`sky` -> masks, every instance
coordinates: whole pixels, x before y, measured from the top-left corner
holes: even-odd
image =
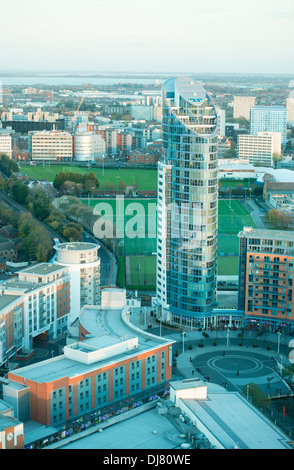
[[[1,22],[0,72],[110,72],[155,73],[231,73],[294,74],[294,0],[211,0],[207,1],[191,0],[45,0],[0,0]]]

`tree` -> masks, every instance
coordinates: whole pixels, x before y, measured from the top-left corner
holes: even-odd
[[[252,382],[243,387],[243,391],[244,395],[246,395],[248,390],[248,393],[254,405],[261,408],[265,409],[269,407],[271,403],[271,402],[267,395],[263,392],[259,386]]]
[[[49,235],[46,229],[37,225],[32,228],[32,229],[25,239],[23,240],[22,247],[24,253],[27,259],[39,261],[49,261],[52,249],[52,243]]]
[[[283,155],[280,153],[274,153],[272,157],[273,158],[273,162],[276,169],[277,166],[277,163],[283,159]]]
[[[65,226],[63,230],[63,234],[62,234],[65,239],[72,242],[75,241],[80,241],[82,238],[82,233],[83,229],[82,228],[78,223],[71,222]]]
[[[278,229],[282,229],[283,230],[288,229],[290,225],[290,221],[291,221],[289,216],[283,212],[276,209],[273,209],[267,213],[265,219],[266,223],[270,226],[270,228]]]
[[[2,171],[6,176],[10,176],[13,172],[18,172],[19,170],[18,164],[13,160],[5,154],[2,154],[0,158],[0,171]]]
[[[18,183],[13,184],[11,188],[11,194],[13,199],[18,203],[25,206],[27,202],[27,199],[29,195],[29,189],[27,186],[20,182],[16,182]]]
[[[50,201],[45,195],[41,193],[37,193],[35,196],[33,203],[32,210],[35,217],[42,220],[46,219],[50,214],[52,207],[52,205]]]
[[[289,377],[291,380],[294,373],[294,364],[290,364],[292,365],[284,366],[284,367],[282,371],[282,375],[285,377]]]
[[[83,186],[86,192],[92,192],[99,187],[99,181],[95,174],[91,171],[90,173],[84,175],[83,178],[82,183],[83,181]]]

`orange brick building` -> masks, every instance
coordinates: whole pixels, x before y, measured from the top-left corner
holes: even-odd
[[[239,254],[239,286],[238,309],[245,311],[245,322],[247,326],[274,331],[284,329],[288,334],[294,330],[294,297],[293,293],[294,237],[293,232],[287,231],[252,229],[246,226],[243,231],[239,233],[239,241],[240,245]]]
[[[129,322],[127,307],[105,309],[95,306],[85,306],[81,312],[79,325],[80,337],[85,339],[64,347],[64,354],[58,357],[47,360],[8,373],[8,380],[29,387],[30,401],[30,419],[46,425],[58,425],[92,411],[119,401],[123,403],[130,397],[139,396],[149,390],[151,395],[156,387],[164,390],[172,372],[172,346],[173,341],[152,335],[135,327]]]

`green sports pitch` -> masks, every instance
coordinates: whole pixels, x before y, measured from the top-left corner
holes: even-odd
[[[250,226],[255,227],[254,222],[249,212],[245,206],[238,200],[225,200],[221,199],[223,200],[219,200],[218,211],[218,234],[238,234],[242,230],[244,226]]]
[[[126,227],[135,214],[137,221],[137,225],[131,227],[136,230],[140,227],[142,235],[145,231],[146,236],[141,238],[137,237],[131,238],[126,236],[118,241],[117,248],[117,253],[119,258],[124,258],[125,262],[120,264],[120,269],[124,270],[123,277],[126,281],[127,288],[138,288],[142,287],[147,288],[155,285],[156,263],[156,255],[155,257],[157,243],[156,236],[156,216],[154,219],[154,204],[156,205],[157,199],[139,199],[124,199],[124,218],[123,222]],[[238,232],[242,230],[245,225],[256,227],[249,212],[241,202],[237,200],[219,200],[218,212],[219,220],[218,249],[218,274],[225,275],[234,275],[238,274],[238,263],[239,245]],[[106,203],[111,209],[114,224],[116,224],[118,219],[117,212],[118,208],[116,199],[99,199],[83,200],[83,204],[89,204],[93,207],[97,207],[97,205]],[[142,206],[142,213],[137,212],[134,203]],[[149,210],[149,204],[152,204],[152,211]],[[127,208],[130,203],[129,211]]]
[[[74,172],[84,174],[86,174],[93,171],[99,181],[99,190],[105,191],[110,190],[116,191],[119,183],[123,181],[128,185],[135,185],[139,190],[146,191],[153,191],[157,190],[157,168],[140,169],[136,168],[105,168],[104,170],[101,168],[81,167],[78,165],[56,165],[47,163],[44,165],[35,165],[37,166],[22,165],[20,171],[26,175],[34,178],[38,180],[43,179],[53,182],[57,173],[62,172]]]

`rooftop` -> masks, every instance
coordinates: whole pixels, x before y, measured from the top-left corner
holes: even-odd
[[[66,243],[61,243],[53,247],[57,250],[81,251],[90,250],[96,249],[100,247],[99,245],[93,243],[81,242],[70,242]]]
[[[207,400],[182,399],[183,404],[197,417],[197,421],[201,422],[212,436],[226,449],[232,449],[236,448],[243,449],[290,449],[289,438],[283,433],[269,420],[237,392],[225,392],[221,386],[214,384],[209,384],[208,391]]]
[[[244,230],[239,232],[238,236],[240,237],[251,238],[256,238],[272,240],[285,241],[289,241],[294,242],[294,231],[273,230],[259,229],[255,229],[251,227],[244,227]]]
[[[102,368],[119,360],[127,359],[133,357],[137,357],[139,353],[147,352],[164,345],[172,344],[175,341],[153,335],[141,330],[130,323],[127,317],[126,309],[112,309],[104,310],[100,307],[90,306],[84,308],[81,313],[80,320],[81,324],[89,333],[91,338],[85,340],[65,348],[65,353],[61,356],[43,361],[29,366],[14,370],[12,374],[40,383],[44,382],[48,383],[64,377],[72,378]]]
[[[22,425],[22,423],[14,418],[10,416],[7,416],[0,414],[0,432],[1,432],[10,427],[13,427],[18,425]]]
[[[21,297],[21,295],[17,295],[3,294],[0,293],[0,310],[4,309],[6,307],[10,304],[17,300]]]
[[[58,264],[40,263],[42,264],[37,264],[25,269],[23,269],[19,272],[27,274],[46,275],[62,270],[64,270],[64,266]]]

